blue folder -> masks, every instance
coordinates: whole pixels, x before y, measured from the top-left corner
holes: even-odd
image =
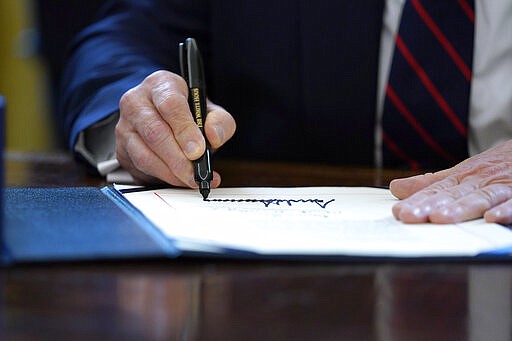
[[[92,187],[76,187],[72,188],[5,188],[4,193],[5,214],[3,231],[6,247],[4,262],[11,263],[16,262],[98,260],[174,256],[178,254],[171,242],[159,234],[145,218],[121,208],[107,191]]]
[[[0,197],[1,210],[0,251],[0,264],[10,264],[19,262],[66,261],[174,256],[176,252],[171,243],[158,235],[152,227],[148,229],[149,223],[122,209],[105,191],[95,188],[3,188],[4,163],[0,167],[0,177],[4,195]],[[0,156],[3,160],[4,133],[6,105],[4,98],[0,95]]]

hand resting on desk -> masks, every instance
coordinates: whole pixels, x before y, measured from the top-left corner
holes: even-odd
[[[188,94],[188,88],[184,79],[173,73],[166,71],[157,71],[146,78],[142,83],[126,92],[120,100],[120,118],[116,127],[116,156],[121,165],[139,182],[154,182],[158,179],[173,185],[198,188],[193,175],[192,161],[200,157],[204,152],[206,145],[205,140],[193,119],[187,100]],[[205,128],[206,135],[213,149],[217,149],[233,136],[236,126],[234,119],[228,112],[221,107],[209,102]],[[215,172],[211,187],[218,187],[220,183],[220,175]]]
[[[512,223],[512,139],[495,147],[469,158],[453,167],[442,171],[400,179],[393,180],[390,184],[391,191],[398,199],[405,199],[393,206],[393,213],[396,218],[407,223],[431,222],[436,223],[452,223],[483,217],[489,222],[494,222],[508,224]]]

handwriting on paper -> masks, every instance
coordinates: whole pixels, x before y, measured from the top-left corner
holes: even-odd
[[[291,207],[294,203],[311,203],[315,204],[324,209],[325,209],[327,205],[335,201],[335,199],[333,199],[326,201],[319,199],[206,199],[203,201],[212,202],[231,202],[262,203],[266,208],[272,205],[276,205],[278,206],[282,204],[286,204]]]
[[[212,198],[202,199],[206,202],[210,202],[249,203],[262,203],[265,207],[269,207],[272,205],[279,206],[282,204],[292,207],[294,203],[311,203],[316,205],[323,209],[327,208],[327,205],[335,201],[335,199],[332,199],[325,201],[321,199],[239,199],[227,198],[221,199],[217,198],[213,199]],[[152,193],[169,206],[172,207],[172,205],[160,195],[156,192]]]

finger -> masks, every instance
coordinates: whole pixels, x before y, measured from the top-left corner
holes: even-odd
[[[120,121],[116,127],[116,148],[117,158],[123,168],[124,168],[140,183],[151,183],[161,181],[158,177],[162,179],[166,182],[178,186],[182,186],[197,187],[197,184],[192,181],[189,183],[185,183],[171,173],[166,165],[158,157],[153,161],[151,156],[152,152],[144,143],[137,133],[126,128],[125,121]],[[219,186],[221,182],[221,176],[216,172],[214,172],[211,187],[215,188]],[[148,164],[157,169],[156,171],[144,166]],[[143,154],[139,157],[133,157],[139,153]],[[132,161],[132,157],[136,161],[137,167]],[[142,158],[147,157],[147,161]]]
[[[125,159],[127,159],[129,168],[131,173],[137,175],[145,181],[152,178],[158,178],[165,182],[175,186],[180,186],[193,187],[195,184],[191,175],[188,183],[187,181],[183,181],[172,173],[167,165],[154,153],[144,143],[140,137],[135,132],[129,140],[124,151]],[[138,174],[144,174],[143,178]],[[119,151],[118,155],[122,155]],[[125,168],[127,166],[122,164]]]
[[[148,151],[153,153],[165,164],[172,174],[178,178],[184,183],[190,186],[193,175],[193,168],[191,162],[178,144],[168,124],[162,120],[160,116],[149,113],[146,115],[140,114],[141,123],[136,124],[136,130],[144,143],[148,147]]]
[[[205,125],[205,133],[208,140],[211,146],[215,149],[220,147],[234,135],[236,128],[236,124],[234,118],[223,108],[209,101],[208,108],[209,112],[206,118]]]
[[[507,225],[512,224],[512,199],[508,199],[510,200],[504,202],[489,210],[484,213],[484,219],[488,222],[492,223],[507,224]]]
[[[482,217],[486,211],[504,202],[512,197],[512,190],[509,185],[499,184],[493,184],[476,190],[469,194],[461,197],[461,198],[449,204],[432,211],[429,216],[429,220],[434,223],[452,223],[470,220]]]
[[[475,188],[476,187],[465,184],[458,186],[440,192],[424,199],[420,203],[410,202],[403,203],[401,207],[397,209],[393,208],[393,211],[397,219],[405,223],[420,223],[432,221],[432,216],[441,210],[447,207],[451,207],[459,200],[470,193],[474,192]]]
[[[135,133],[131,128],[128,122],[121,117],[115,127],[116,157],[122,168],[129,172],[134,179],[136,183],[140,184],[147,183],[154,183],[161,180],[154,177],[148,175],[136,169],[132,162],[127,154],[125,147],[127,143],[126,141]]]
[[[457,178],[452,176],[439,181],[425,188],[394,205],[392,211],[396,219],[411,223],[417,223],[426,222],[430,211],[440,205],[446,204],[475,189],[475,186],[470,181],[460,186]]]
[[[172,73],[163,71],[149,76],[155,78],[148,81],[150,87],[151,100],[160,115],[170,128],[175,140],[182,150],[184,155],[190,160],[198,159],[204,152],[206,145],[204,138],[193,118],[189,108],[188,99],[187,101],[188,92],[185,81],[180,77]]]
[[[131,131],[125,131],[120,123],[116,129],[116,139],[118,154],[128,161],[123,166],[135,173],[136,170],[150,176],[159,178],[168,183],[178,186],[195,186],[193,179],[193,172],[191,163],[182,153],[176,143],[172,141],[172,135],[160,132],[155,132],[156,127],[169,130],[169,128],[151,112],[147,113],[141,113],[139,119],[148,121],[147,125],[139,124]],[[158,155],[158,152],[168,155],[172,155],[168,164]],[[154,144],[154,135],[159,135],[163,136],[164,141],[158,144]],[[146,140],[153,142],[153,146],[147,145]],[[160,146],[155,149],[155,145]]]
[[[164,181],[160,179],[165,177],[165,175],[157,175],[159,178],[147,174],[138,169],[137,167],[144,168],[142,167],[133,165],[130,158],[124,149],[122,150],[118,149],[116,156],[122,167],[128,171],[133,177],[138,184],[157,183],[166,182],[175,186],[197,188],[197,184],[193,181],[188,184],[183,183],[182,181],[175,177],[171,174],[169,174],[169,178]],[[221,178],[218,173],[214,171],[213,175],[213,179],[211,183],[211,188],[215,188],[219,187],[221,182]],[[151,161],[151,164],[158,168],[157,162]],[[159,174],[159,171],[145,170],[148,172],[153,172]],[[140,152],[145,153],[139,147]]]
[[[130,173],[136,184],[153,183],[157,181],[156,178],[147,175],[141,172],[135,168],[129,159],[124,150],[116,149],[116,157],[121,167]]]
[[[449,168],[451,169],[447,169],[433,173],[428,173],[420,175],[413,176],[407,178],[395,179],[391,181],[389,187],[392,194],[399,199],[403,199],[408,197],[417,192],[439,181],[444,179],[453,173],[453,168]]]
[[[216,188],[220,186],[221,182],[221,177],[219,173],[215,171],[213,173],[213,179],[210,185],[211,185],[211,188]]]

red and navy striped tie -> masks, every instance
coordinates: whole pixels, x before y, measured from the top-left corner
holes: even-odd
[[[382,118],[383,166],[416,169],[437,169],[450,167],[468,156],[467,138],[468,132],[467,127],[473,53],[474,27],[475,16],[473,0],[408,0],[404,6],[387,86]]]

